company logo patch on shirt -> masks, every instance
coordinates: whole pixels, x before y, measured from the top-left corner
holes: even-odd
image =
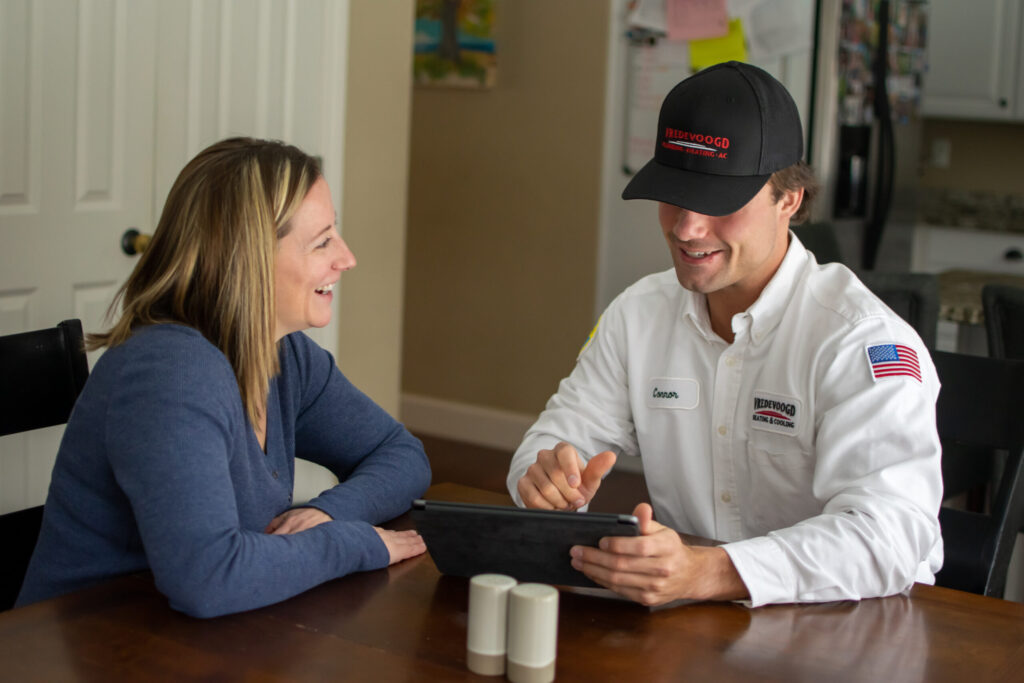
[[[791,435],[798,432],[801,418],[802,408],[801,400],[796,398],[761,392],[754,392],[750,427],[762,430]]]
[[[675,409],[691,410],[697,407],[699,403],[699,384],[697,380],[686,378],[679,378],[657,377],[648,380],[646,404],[648,408]]]
[[[892,343],[866,346],[866,351],[872,375],[873,381],[894,377],[911,377],[921,384],[922,380],[921,370],[917,354],[912,348],[898,344]]]

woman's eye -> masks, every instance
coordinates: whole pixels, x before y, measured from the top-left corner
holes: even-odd
[[[316,246],[316,249],[323,249],[327,247],[327,246],[330,242],[332,238],[328,237]]]

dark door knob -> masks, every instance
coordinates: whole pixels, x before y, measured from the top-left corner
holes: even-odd
[[[141,233],[136,228],[130,228],[121,236],[121,248],[124,253],[128,255],[132,255],[141,254],[147,247],[152,238],[152,235]]]

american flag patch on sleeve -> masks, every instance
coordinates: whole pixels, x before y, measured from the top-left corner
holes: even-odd
[[[873,379],[877,381],[884,378],[906,376],[922,382],[922,376],[917,354],[912,348],[897,344],[881,344],[869,346],[866,349]]]

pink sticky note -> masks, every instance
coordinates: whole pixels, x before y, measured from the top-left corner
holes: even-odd
[[[668,38],[674,40],[688,40],[714,38],[726,35],[729,30],[728,16],[726,0],[666,0],[666,17]]]

